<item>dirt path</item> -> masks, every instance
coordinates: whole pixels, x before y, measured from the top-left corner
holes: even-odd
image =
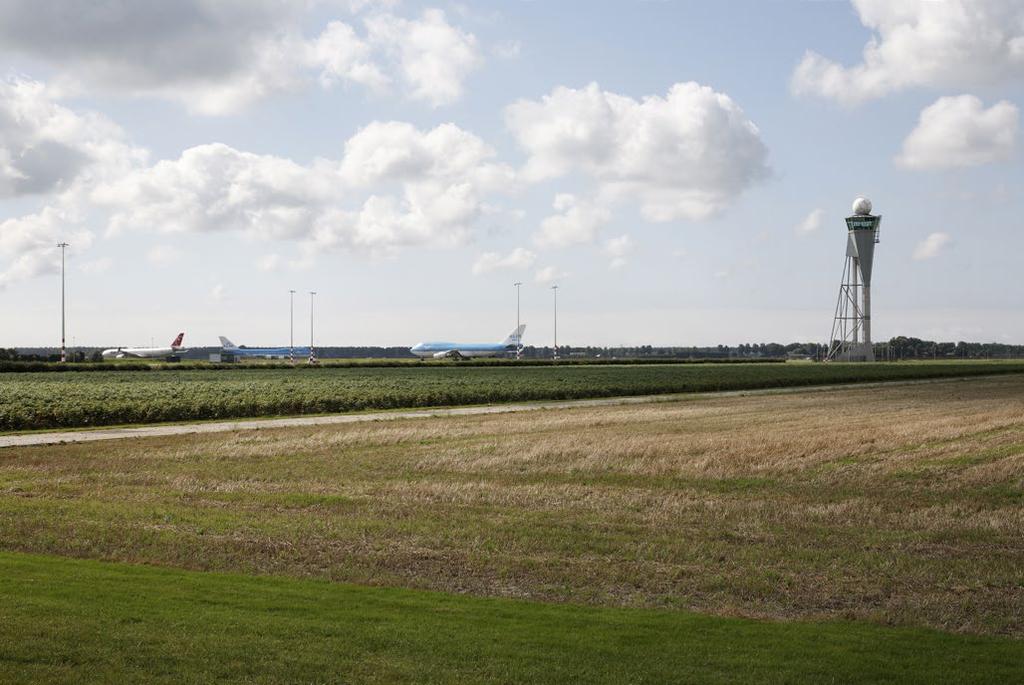
[[[0,435],[0,448],[137,438],[303,426],[343,424],[363,422],[479,415],[574,408],[625,405],[687,400],[694,401],[704,398],[816,392],[823,392],[852,387],[863,388],[924,384],[966,382],[980,377],[967,377],[834,385],[760,389],[699,393],[693,393],[518,403],[449,408],[435,408],[363,413],[306,416],[266,419],[259,418],[212,422],[180,424],[159,424],[134,427],[38,432],[9,435]]]

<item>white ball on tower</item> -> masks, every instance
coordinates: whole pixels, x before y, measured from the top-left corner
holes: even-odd
[[[866,216],[871,214],[872,208],[872,204],[870,200],[864,197],[858,197],[853,201],[852,209],[854,214],[860,216]]]

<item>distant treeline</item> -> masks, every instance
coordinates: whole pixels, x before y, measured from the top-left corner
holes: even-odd
[[[561,361],[580,360],[701,360],[822,359],[826,353],[826,346],[818,343],[796,343],[782,344],[774,343],[748,343],[736,345],[661,347],[648,345],[625,347],[581,346],[559,346],[558,351]],[[925,359],[991,359],[1024,358],[1024,345],[1011,345],[999,343],[957,342],[937,342],[899,335],[887,342],[875,343],[876,359],[883,360]],[[417,359],[405,346],[328,346],[315,348],[320,360],[385,360],[405,361]],[[0,362],[59,362],[59,349],[51,348],[0,349]],[[68,361],[76,363],[89,362],[93,364],[104,362],[100,348],[73,348],[68,350]],[[522,351],[523,360],[550,360],[554,356],[552,347],[525,346]],[[220,353],[219,347],[201,347],[190,349],[179,357],[186,360],[208,360],[211,353]],[[105,366],[120,367],[121,362]]]
[[[876,344],[875,349],[877,359],[979,359],[1024,358],[1024,345],[1013,345],[997,343],[955,342],[938,342],[902,336],[891,339],[888,343]]]
[[[316,366],[308,365],[305,359],[297,359],[295,366],[286,360],[245,361],[232,363],[216,363],[199,360],[187,360],[172,365],[158,359],[140,359],[111,362],[72,362],[62,365],[55,360],[28,360],[0,361],[0,372],[22,373],[55,371],[64,372],[111,371],[122,372],[153,371],[228,371],[249,369],[260,370],[338,368],[382,368],[479,367],[599,366],[704,365],[758,365],[781,364],[787,360],[780,358],[724,358],[686,359],[666,357],[634,358],[621,359],[574,357],[555,360],[541,358],[525,359],[503,358],[443,359],[329,358],[321,360]]]
[[[413,359],[417,358],[406,347],[316,347],[316,353],[319,358],[359,359]],[[0,361],[34,361],[47,362],[60,361],[60,348],[0,348]],[[69,348],[67,353],[68,361],[98,363],[103,361],[102,350],[111,348],[76,347]],[[223,352],[221,347],[195,347],[177,355],[180,359],[195,360],[208,360],[210,354],[217,354]],[[306,359],[299,355],[298,360]]]
[[[754,343],[735,346],[679,347],[634,346],[628,347],[574,346],[559,346],[558,351],[560,359],[614,359],[618,360],[663,358],[670,359],[730,359],[783,358],[796,355],[816,357],[825,347],[814,343],[793,343],[786,345],[775,343]],[[381,347],[372,346],[328,346],[315,348],[319,359],[417,359],[406,346]],[[0,361],[59,361],[59,348],[21,348],[19,349],[0,349]],[[73,348],[68,350],[68,361],[102,363],[101,348]],[[178,355],[181,359],[196,360],[208,360],[210,354],[222,352],[220,347],[197,347]],[[553,359],[553,347],[525,346],[522,351],[523,359]]]

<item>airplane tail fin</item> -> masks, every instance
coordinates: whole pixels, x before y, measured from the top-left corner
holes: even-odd
[[[222,347],[228,349],[233,349],[237,347],[237,346],[224,336],[218,336]]]
[[[184,332],[180,332],[171,344],[171,348],[178,348],[182,346],[184,336]]]
[[[513,345],[517,347],[521,346],[522,337],[526,327],[526,325],[522,324],[515,329],[503,342],[502,344],[506,346],[511,346]]]

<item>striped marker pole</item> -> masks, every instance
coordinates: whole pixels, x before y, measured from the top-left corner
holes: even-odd
[[[310,291],[311,300],[310,301],[310,347],[308,363],[312,365],[317,363],[314,345],[314,298],[317,292],[313,291]]]

